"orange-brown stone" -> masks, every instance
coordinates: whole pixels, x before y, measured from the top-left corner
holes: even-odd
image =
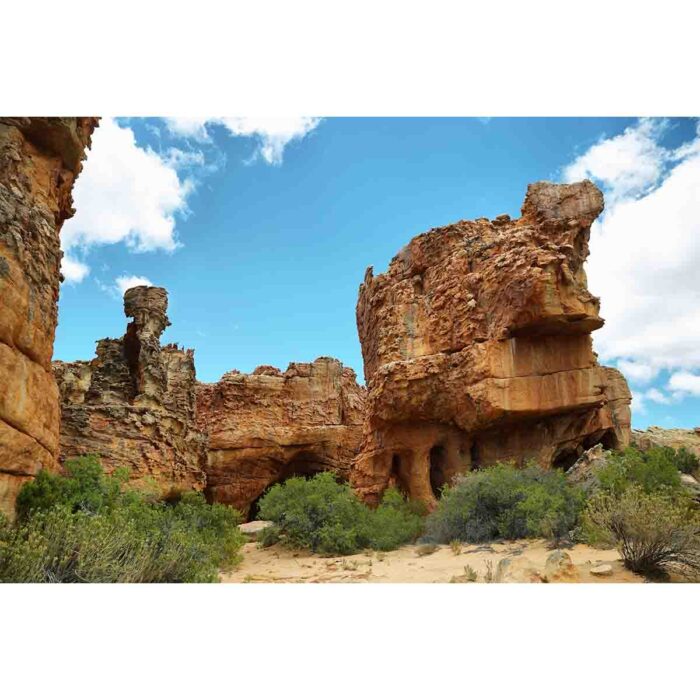
[[[12,517],[16,496],[22,484],[43,468],[51,470],[57,467],[59,423],[58,391],[50,368],[57,317],[57,302],[59,293],[61,253],[59,236],[63,221],[73,215],[71,192],[97,120],[92,118],[2,118],[0,122],[0,510]]]
[[[364,408],[364,389],[357,384],[354,372],[335,359],[322,357],[311,363],[291,363],[285,373],[271,366],[260,366],[249,375],[233,371],[225,374],[218,383],[199,385],[197,395],[197,419],[202,430],[208,431],[207,493],[212,500],[233,505],[244,514],[254,515],[254,502],[270,485],[295,475],[307,475],[326,470],[334,471],[340,478],[349,479],[353,460],[361,443]]]
[[[375,276],[369,267],[359,293],[357,319],[369,395],[363,446],[351,478],[360,495],[374,503],[389,484],[396,484],[411,496],[433,505],[440,488],[458,473],[499,460],[536,460],[544,466],[569,466],[583,450],[599,442],[611,447],[627,445],[630,432],[630,392],[620,372],[598,365],[589,333],[603,325],[598,300],[588,290],[583,264],[587,257],[590,226],[603,209],[603,195],[590,181],[569,185],[540,182],[529,187],[519,220],[504,215],[492,220],[462,221],[415,237],[392,261],[386,273]]]
[[[124,313],[134,319],[128,324],[126,334],[120,339],[103,339],[97,342],[97,355],[92,361],[54,362],[54,370],[60,391],[62,414],[60,438],[61,461],[86,454],[99,454],[102,465],[108,473],[119,467],[128,468],[131,481],[156,488],[163,496],[190,489],[202,490],[205,484],[206,438],[195,426],[195,396],[196,378],[193,351],[182,349],[175,345],[160,346],[160,336],[169,323],[167,316],[167,292],[164,288],[141,286],[128,289],[124,296]]]

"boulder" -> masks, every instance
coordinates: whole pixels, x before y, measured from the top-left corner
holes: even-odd
[[[409,495],[434,507],[439,490],[461,472],[506,459],[520,465],[534,459],[544,467],[569,468],[585,450],[599,443],[607,449],[626,447],[630,434],[630,393],[624,377],[615,369],[600,366],[592,349],[591,332],[603,325],[598,299],[589,292],[584,269],[591,225],[603,208],[603,195],[590,181],[567,185],[540,182],[529,186],[520,219],[463,221],[416,236],[393,258],[386,273],[375,275],[369,267],[359,291],[357,317],[368,395],[362,449],[352,475],[357,492],[370,503],[377,503],[387,486],[396,485]]]
[[[569,554],[562,550],[554,550],[548,557],[545,564],[544,573],[544,577],[546,581],[551,583],[562,582],[576,582],[581,578],[578,569],[573,563]]]
[[[590,569],[589,573],[595,576],[601,577],[605,577],[612,576],[613,572],[613,567],[609,564],[600,564]]]
[[[602,445],[596,445],[583,453],[566,473],[566,479],[570,484],[581,487],[585,492],[589,493],[594,490],[598,485],[597,471],[607,464],[607,454],[603,449]]]

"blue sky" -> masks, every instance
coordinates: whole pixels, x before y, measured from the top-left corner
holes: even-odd
[[[602,315],[618,327],[595,339],[602,360],[623,367],[635,393],[634,424],[692,427],[700,423],[700,352],[699,283],[688,270],[699,262],[700,141],[695,120],[577,119],[328,118],[271,127],[266,121],[124,119],[104,121],[75,192],[77,215],[64,227],[64,246],[71,266],[62,290],[54,357],[65,360],[90,359],[98,338],[122,336],[125,326],[117,278],[141,277],[169,290],[171,325],[163,340],[195,348],[198,378],[212,382],[232,368],[246,372],[263,363],[285,368],[290,361],[309,361],[320,355],[336,356],[362,376],[362,363],[355,322],[357,291],[368,264],[383,272],[391,258],[416,234],[453,221],[506,213],[516,218],[528,183],[544,179],[558,181],[592,176],[606,192],[607,211],[591,238],[590,289],[603,297]]]

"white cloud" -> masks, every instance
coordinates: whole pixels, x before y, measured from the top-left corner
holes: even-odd
[[[151,149],[138,147],[132,128],[119,125],[113,118],[104,118],[94,133],[92,147],[82,173],[74,187],[74,199],[77,212],[74,218],[68,220],[62,229],[61,238],[64,251],[123,242],[137,252],[159,250],[171,251],[178,247],[175,230],[176,216],[187,212],[187,197],[193,189],[193,181],[180,178],[177,167],[183,159],[182,152],[170,153],[162,156]]]
[[[651,366],[642,362],[637,362],[621,359],[617,361],[617,367],[625,376],[628,380],[637,383],[644,384],[650,382],[658,373],[659,369]]]
[[[590,244],[591,254],[587,267],[590,291],[601,297],[601,314],[606,320],[605,326],[594,334],[595,347],[604,361],[615,362],[633,381],[648,382],[663,368],[670,371],[689,370],[700,367],[700,248],[700,134],[673,152],[658,143],[667,125],[664,121],[644,119],[618,136],[598,143],[564,170],[566,180],[588,176],[598,181],[606,195],[606,208],[602,216],[592,227]]]
[[[128,289],[139,286],[153,286],[153,283],[148,278],[139,276],[121,276],[116,278],[114,286],[115,290],[121,298]]]
[[[65,282],[69,284],[75,284],[80,282],[90,273],[90,268],[85,264],[69,256],[64,254],[61,264],[61,271],[64,277]]]
[[[669,389],[682,395],[689,394],[696,396],[700,396],[700,375],[689,373],[691,372],[677,372],[670,377],[668,385]]]
[[[659,144],[658,140],[668,125],[662,120],[642,119],[633,127],[629,127],[621,134],[611,138],[601,140],[564,169],[564,179],[569,182],[590,179],[597,180],[606,187],[609,201],[641,194],[657,183],[663,172],[664,161],[668,158],[669,152]]]
[[[201,141],[207,141],[211,138],[206,125],[222,125],[232,136],[256,138],[258,145],[255,156],[260,155],[268,164],[278,165],[282,162],[285,147],[291,142],[303,138],[320,124],[320,119],[307,117],[275,118],[233,117],[207,118],[191,118],[169,117],[164,120],[171,133]]]

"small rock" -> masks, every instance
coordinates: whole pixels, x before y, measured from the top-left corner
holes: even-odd
[[[579,579],[579,573],[576,567],[573,563],[568,553],[562,550],[556,550],[549,555],[546,561],[544,575],[548,582],[557,582],[574,581]]]
[[[590,569],[590,573],[595,576],[611,576],[613,572],[613,567],[609,564],[601,564]]]
[[[266,529],[274,524],[272,521],[251,521],[240,525],[239,526],[239,530],[245,535],[255,539],[259,533]]]

